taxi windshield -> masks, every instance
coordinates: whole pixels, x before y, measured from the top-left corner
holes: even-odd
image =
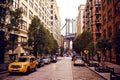
[[[20,62],[28,62],[30,60],[27,58],[19,58],[15,61]]]

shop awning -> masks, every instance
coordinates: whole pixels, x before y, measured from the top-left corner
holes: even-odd
[[[25,53],[25,52],[21,45],[16,46],[18,47],[13,51],[13,54]]]

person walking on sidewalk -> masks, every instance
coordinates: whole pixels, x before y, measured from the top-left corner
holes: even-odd
[[[101,61],[101,55],[99,53],[97,58],[98,60],[99,65]]]

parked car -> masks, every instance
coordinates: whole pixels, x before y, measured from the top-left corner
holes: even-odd
[[[74,67],[76,65],[85,66],[85,61],[84,63],[83,57],[79,56],[75,56],[74,60],[73,61]]]
[[[57,62],[57,57],[58,56],[55,55],[51,56],[51,62]]]
[[[15,62],[10,63],[8,67],[8,71],[10,74],[15,73],[29,73],[29,72],[34,70],[35,72],[37,70],[37,66],[38,64],[37,59],[33,56],[23,56],[19,57]]]
[[[51,61],[49,56],[45,56],[44,58],[43,56],[43,60],[45,64],[50,64],[50,60]]]
[[[37,59],[38,63],[38,67],[44,66],[45,63],[44,62],[43,57],[42,59],[41,57]]]
[[[73,55],[72,58],[72,62],[74,60],[76,55]]]

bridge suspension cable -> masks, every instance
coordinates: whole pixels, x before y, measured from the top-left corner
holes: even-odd
[[[63,29],[66,25],[66,22],[62,28],[60,29],[63,30]]]

